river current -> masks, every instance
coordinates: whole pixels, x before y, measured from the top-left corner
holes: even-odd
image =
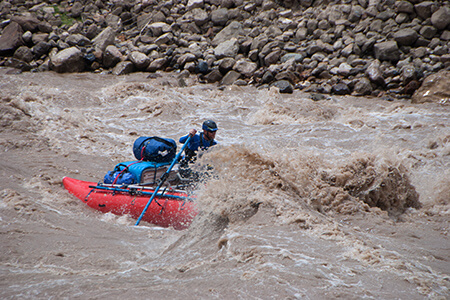
[[[280,94],[276,89],[198,84],[193,77],[185,78],[175,74],[136,73],[124,76],[86,73],[75,74],[37,73],[7,74],[12,70],[2,69],[0,73],[0,173],[0,299],[335,299],[449,299],[450,293],[449,199],[450,195],[450,106],[435,103],[413,104],[408,100],[387,101],[379,98],[324,96],[296,91],[292,94]],[[215,175],[195,191],[200,212],[189,229],[181,231],[154,226],[145,222],[136,227],[132,218],[96,212],[68,193],[62,186],[62,177],[68,176],[83,180],[98,181],[119,162],[133,160],[132,144],[140,136],[162,136],[177,140],[192,128],[199,130],[205,119],[214,119],[219,127],[216,139],[219,144],[201,156],[197,165],[211,164]]]

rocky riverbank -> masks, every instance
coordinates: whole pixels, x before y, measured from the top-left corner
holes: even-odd
[[[396,0],[286,0],[282,1],[262,0],[245,1],[241,0],[119,0],[103,1],[97,0],[43,1],[5,0],[0,3],[0,65],[35,72],[51,70],[58,72],[110,72],[119,75],[135,72],[179,71],[184,76],[195,74],[200,82],[218,82],[223,85],[233,84],[266,86],[275,85],[283,92],[289,93],[296,88],[309,92],[344,95],[348,94],[393,97],[409,97],[420,87],[425,78],[442,70],[450,70],[450,7],[447,1]]]

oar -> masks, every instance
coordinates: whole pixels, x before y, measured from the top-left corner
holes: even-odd
[[[155,190],[153,194],[147,203],[144,209],[138,219],[135,225],[136,226],[138,226],[142,218],[145,214],[148,208],[153,200],[157,194],[159,190],[164,183],[168,177],[171,170],[175,164],[178,160],[185,148],[188,144],[191,138],[191,136],[189,135],[182,147],[180,151],[176,156],[171,164],[164,174],[162,175],[160,179],[161,181]]]

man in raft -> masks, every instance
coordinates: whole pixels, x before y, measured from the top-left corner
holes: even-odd
[[[188,137],[188,136],[192,136],[187,146],[184,151],[185,155],[184,159],[188,162],[193,162],[196,160],[197,152],[199,149],[203,151],[207,150],[208,148],[217,144],[218,143],[214,140],[218,129],[217,124],[211,120],[206,120],[202,126],[203,132],[197,134],[197,129],[191,129],[188,135],[181,137],[179,140],[180,143],[184,144]]]
[[[197,152],[200,150],[204,151],[218,143],[215,140],[216,133],[218,129],[217,124],[211,120],[206,120],[202,126],[203,132],[197,133],[197,129],[191,129],[188,135],[181,137],[179,140],[180,143],[184,144],[188,137],[188,136],[192,136],[190,140],[184,151],[184,157],[180,163],[180,175],[185,178],[189,178],[196,180],[200,174],[191,171],[188,165],[190,163],[194,163],[197,157]]]

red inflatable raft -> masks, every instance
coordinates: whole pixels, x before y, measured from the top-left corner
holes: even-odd
[[[154,190],[153,188],[135,185],[135,186],[122,187],[115,185],[98,184],[94,182],[89,182],[66,177],[63,180],[64,187],[72,194],[84,202],[89,206],[104,213],[110,212],[117,215],[123,215],[127,214],[136,219],[139,217],[152,195]],[[148,208],[141,220],[163,227],[172,227],[178,230],[187,229],[198,212],[194,204],[185,192],[181,191],[165,191],[164,195],[157,194]]]

